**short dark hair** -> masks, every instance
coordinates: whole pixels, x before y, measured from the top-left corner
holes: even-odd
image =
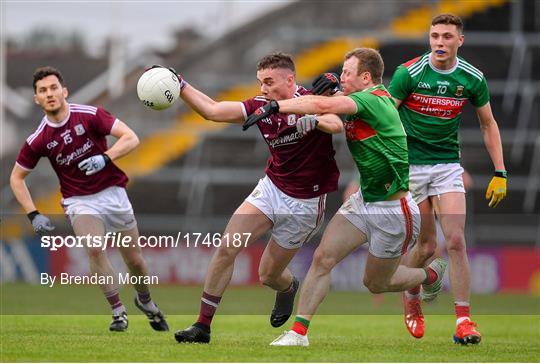
[[[434,17],[431,24],[433,26],[439,24],[451,25],[455,25],[459,33],[463,33],[464,26],[463,22],[461,18],[455,15],[451,14],[441,14]]]
[[[366,71],[370,73],[372,78],[373,82],[377,84],[382,83],[382,77],[384,70],[384,63],[382,58],[379,52],[372,48],[357,48],[348,52],[345,56],[345,61],[355,56],[358,60],[358,68],[357,73],[358,75]]]
[[[277,68],[288,69],[295,73],[295,65],[293,61],[291,56],[287,54],[279,52],[277,52],[265,56],[261,59],[259,61],[257,65],[257,71],[264,69],[275,69]]]
[[[48,66],[38,68],[34,71],[33,78],[33,88],[35,93],[36,91],[36,83],[40,80],[48,76],[53,75],[57,77],[63,88],[64,86],[64,80],[59,70],[53,67],[49,66]]]

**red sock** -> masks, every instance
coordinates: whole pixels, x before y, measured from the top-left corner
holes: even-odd
[[[407,292],[410,296],[418,296],[420,293],[420,286],[415,286],[417,287],[410,288]]]
[[[432,268],[428,267],[424,269],[427,275],[427,276],[426,280],[422,283],[426,284],[432,284],[437,280],[438,276],[437,274]]]
[[[213,318],[221,299],[221,297],[211,295],[205,292],[203,292],[201,299],[201,303],[199,316],[197,322],[198,322],[206,326],[210,327]]]
[[[309,320],[302,318],[297,316],[294,323],[292,327],[292,331],[304,336],[308,333],[307,332],[310,322]]]
[[[458,303],[456,301],[455,306],[455,312],[457,319],[466,318],[470,318],[470,307],[468,304]]]

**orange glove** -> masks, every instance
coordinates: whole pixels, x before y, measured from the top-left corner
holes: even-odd
[[[495,175],[490,182],[486,191],[486,199],[490,200],[488,206],[494,208],[505,198],[507,189],[506,185],[507,175],[506,171],[499,171],[495,171]]]

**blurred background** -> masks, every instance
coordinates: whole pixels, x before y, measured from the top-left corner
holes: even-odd
[[[69,102],[103,106],[134,129],[142,140],[139,148],[118,163],[131,179],[128,190],[142,234],[174,235],[178,232],[222,232],[231,214],[263,175],[268,150],[255,127],[244,133],[241,128],[204,121],[178,101],[172,108],[161,112],[145,109],[136,96],[136,82],[146,67],[156,63],[174,67],[192,84],[217,100],[244,100],[259,93],[254,70],[259,57],[278,50],[294,55],[299,83],[309,88],[312,80],[324,71],[340,72],[345,52],[359,46],[378,47],[385,61],[385,86],[398,65],[429,50],[427,34],[432,16],[448,11],[464,18],[466,41],[459,54],[485,74],[490,88],[492,108],[501,130],[506,166],[509,174],[507,199],[496,209],[489,209],[483,195],[494,170],[483,143],[473,106],[466,105],[460,132],[463,162],[473,181],[467,192],[467,241],[470,252],[474,291],[487,293],[500,292],[540,293],[540,65],[540,0],[508,0],[298,1],[127,2],[2,2],[1,67],[0,71],[1,95],[0,195],[1,203],[0,282],[39,282],[39,272],[85,272],[88,268],[84,252],[69,248],[53,253],[41,248],[28,223],[10,191],[9,176],[17,154],[26,137],[34,131],[43,115],[33,102],[32,73],[39,66],[50,65],[61,69],[70,92]],[[153,273],[160,276],[160,283],[201,284],[212,249],[146,249],[145,254]],[[43,160],[26,180],[41,213],[53,215],[60,231],[70,232],[61,211],[58,182],[47,160]],[[332,275],[333,288],[343,290],[366,290],[361,283],[366,251],[360,250],[343,262]],[[343,135],[335,135],[334,143],[341,172],[339,192],[328,195],[327,218],[337,212],[344,188],[354,176],[353,165]],[[257,264],[264,245],[256,245],[242,253],[236,266],[234,283],[242,285],[258,284]],[[317,239],[301,250],[291,267],[301,276],[308,268]],[[112,259],[121,266],[119,254],[112,250]]]

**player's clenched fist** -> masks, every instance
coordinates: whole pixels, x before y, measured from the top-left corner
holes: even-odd
[[[41,214],[36,210],[27,215],[32,225],[35,232],[40,235],[43,235],[55,229],[55,228],[49,218]]]
[[[261,120],[271,115],[279,112],[279,103],[275,100],[271,100],[269,103],[259,108],[249,116],[245,122],[242,127],[243,131],[247,130],[251,126]]]
[[[315,115],[305,115],[297,120],[296,127],[297,125],[297,131],[302,134],[305,135],[310,132],[314,130],[317,126],[319,122],[316,117]]]
[[[505,198],[507,189],[506,185],[506,181],[507,175],[506,171],[496,171],[494,176],[488,186],[486,193],[486,199],[489,200],[489,207],[495,207]]]
[[[111,161],[110,157],[106,154],[102,154],[100,155],[96,155],[88,158],[84,160],[78,164],[78,168],[82,171],[86,171],[86,175],[92,175],[100,171]]]

